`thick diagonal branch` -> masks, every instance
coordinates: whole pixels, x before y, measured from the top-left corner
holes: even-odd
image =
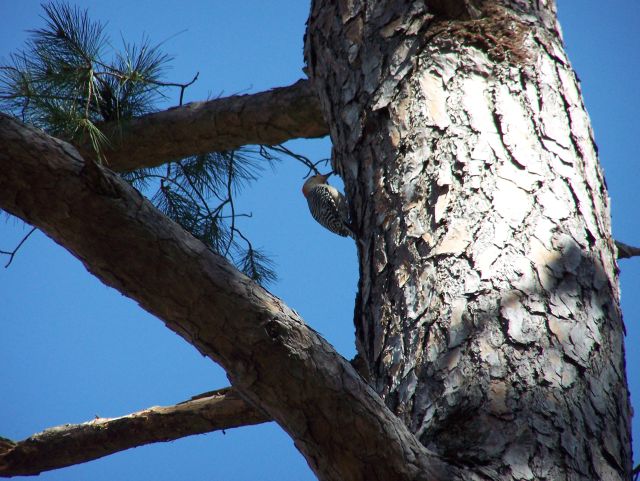
[[[388,410],[380,398],[339,354],[292,310],[164,216],[136,191],[108,170],[96,165],[90,168],[71,146],[32,129],[4,115],[0,115],[0,207],[36,226],[79,258],[90,272],[109,285],[135,300],[208,357],[221,364],[242,397],[268,414],[289,434],[320,480],[437,480],[475,479],[472,474],[444,462],[422,446],[401,421]]]
[[[132,120],[122,127],[112,124],[101,127],[112,144],[104,150],[108,166],[115,171],[128,171],[144,167],[152,167],[191,155],[215,151],[232,150],[244,145],[255,144],[275,145],[296,138],[315,138],[327,135],[328,129],[323,119],[317,98],[307,80],[301,80],[292,85],[250,95],[238,95],[201,102],[193,102],[183,106],[143,116]],[[86,158],[94,156],[90,143],[80,147],[80,153]]]
[[[191,435],[262,423],[270,420],[267,416],[249,405],[230,388],[199,396],[173,406],[151,408],[117,418],[99,418],[80,424],[68,424],[48,429],[19,442],[4,441],[0,443],[0,476],[35,475],[45,471],[85,462],[112,454],[116,452],[151,443],[170,441]]]

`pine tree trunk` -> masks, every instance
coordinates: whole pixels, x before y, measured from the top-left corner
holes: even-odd
[[[611,236],[608,196],[577,80],[564,53],[553,2],[519,2],[520,12],[510,8],[510,1],[487,1],[475,9],[467,2],[372,1],[365,3],[313,1],[306,42],[308,69],[330,127],[334,150],[334,167],[344,178],[358,240],[360,279],[355,318],[358,350],[370,383],[425,446],[465,466],[484,465],[504,475],[502,479],[627,480],[631,469],[630,408],[626,381],[615,249]]]

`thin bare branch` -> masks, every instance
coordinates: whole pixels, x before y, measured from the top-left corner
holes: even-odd
[[[7,268],[9,267],[18,251],[36,229],[34,226],[22,239],[14,249],[13,251],[6,251],[0,250],[0,254],[8,255],[9,259],[4,267]]]
[[[261,146],[260,153],[267,158],[271,155],[269,151],[272,151],[289,156],[306,166],[309,170],[304,177],[305,178],[312,174],[316,175],[321,174],[317,167],[317,166],[323,163],[327,165],[330,159],[326,158],[315,162],[303,155],[294,152],[282,145],[276,145],[272,146]]]
[[[169,407],[153,407],[118,418],[97,418],[81,424],[67,424],[45,430],[19,442],[14,442],[0,438],[0,477],[10,477],[20,475],[36,475],[42,472],[85,462],[128,449],[152,443],[170,441],[192,435],[268,422],[268,417],[243,401],[231,387],[195,396],[187,401]]]
[[[175,86],[180,87],[180,91],[179,104],[181,107],[183,104],[184,93],[186,89],[187,88],[191,85],[196,82],[199,76],[199,72],[197,72],[191,81],[183,84],[169,83],[161,83],[162,86]]]
[[[231,211],[230,222],[230,233],[228,243],[223,257],[227,257],[229,251],[234,241],[234,237],[236,229],[235,224],[235,207],[233,195],[232,190],[232,186],[233,176],[235,175],[234,168],[234,152],[232,151],[229,156],[228,165],[227,195]]]

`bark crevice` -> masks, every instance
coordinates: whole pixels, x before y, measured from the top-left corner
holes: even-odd
[[[83,161],[72,147],[0,113],[0,207],[39,228],[81,260],[89,271],[105,283],[132,298],[208,357],[222,365],[238,393],[250,404],[267,413],[290,435],[319,478],[323,480],[446,480],[479,479],[475,473],[449,464],[423,447],[401,421],[388,410],[381,399],[360,377],[352,366],[290,309],[160,213],[136,191],[103,166],[96,165],[96,170],[113,189],[114,195],[104,195],[82,174]],[[368,453],[380,453],[377,462],[372,464]],[[269,327],[278,324],[276,337]]]
[[[509,479],[560,479],[567,477],[620,480],[630,471],[629,402],[624,371],[623,334],[607,194],[579,87],[565,55],[555,22],[554,2],[484,1],[481,14],[469,20],[442,18],[408,0],[380,0],[359,13],[363,23],[357,36],[345,34],[334,6],[318,0],[313,3],[306,46],[309,71],[331,129],[336,168],[342,175],[356,224],[360,226],[359,246],[360,277],[355,319],[358,353],[368,365],[371,385],[426,446],[449,458],[489,466]],[[391,26],[404,37],[390,40],[383,35]],[[600,403],[612,407],[596,414],[593,406]]]

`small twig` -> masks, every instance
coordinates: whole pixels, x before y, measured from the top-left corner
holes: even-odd
[[[142,79],[142,82],[157,87],[180,87],[179,107],[183,105],[183,99],[185,90],[194,83],[196,82],[199,77],[199,72],[197,72],[191,81],[185,83],[165,82],[149,79]],[[129,76],[112,67],[97,61],[95,62],[107,70],[105,71],[95,72],[94,76],[113,76],[121,81],[125,81],[129,79]]]
[[[26,241],[29,237],[36,229],[36,227],[32,227],[32,229],[26,234],[13,251],[9,252],[0,250],[0,254],[10,255],[9,260],[5,266],[3,267],[8,268],[9,266],[12,262],[16,254],[21,247]]]
[[[238,234],[247,244],[250,250],[254,250],[253,249],[251,242],[241,233],[241,231],[236,228],[234,228]]]
[[[230,203],[232,199],[228,198],[224,200],[213,210],[212,216],[218,217],[220,212],[221,212],[226,204]]]
[[[181,89],[179,103],[180,106],[184,105],[183,104],[183,97],[185,89],[191,85],[197,80],[199,76],[199,72],[197,72],[193,79],[189,82],[185,84],[181,85],[175,85],[167,84],[163,86],[179,86]]]
[[[234,152],[231,150],[229,160],[228,178],[227,187],[227,194],[230,207],[231,211],[230,219],[231,219],[230,231],[230,235],[228,244],[223,257],[227,257],[229,251],[233,243],[234,234],[237,230],[235,227],[235,208],[233,200],[232,190],[233,168]]]
[[[630,257],[640,256],[640,248],[628,245],[623,243],[619,241],[615,241],[616,246],[618,250],[618,254],[617,258],[619,259],[632,258]]]
[[[233,217],[240,217],[252,218],[252,213],[247,213],[249,214],[243,213],[239,214],[235,214]],[[232,217],[230,214],[225,216],[219,216],[220,219],[227,219]]]
[[[248,251],[250,254],[251,262],[253,270],[255,271],[255,262],[252,255],[251,254],[254,250],[252,245],[248,238],[243,235],[241,231],[234,227],[235,232],[245,241],[248,247]]]
[[[279,153],[287,155],[297,160],[310,169],[303,178],[307,177],[312,173],[317,174],[321,174],[317,167],[319,164],[324,163],[326,164],[329,159],[322,159],[316,162],[315,163],[305,156],[296,153],[290,150],[282,145],[277,145],[273,146],[263,145],[261,148],[261,153],[269,155],[266,150],[272,150]]]
[[[638,481],[638,480],[640,476],[640,464],[637,465],[637,466],[633,468],[632,473],[632,475],[633,481]]]
[[[181,87],[180,104],[178,105],[182,105],[183,94],[185,89],[195,83],[199,77],[199,72],[197,72],[190,82],[185,83],[171,82],[163,82],[158,80],[146,79],[141,80],[145,83],[161,87]],[[95,75],[109,75],[119,79],[120,80],[128,80],[129,76],[112,66],[98,60],[94,59],[95,63],[105,69],[105,71],[95,72]]]
[[[146,83],[159,86],[166,87],[180,87],[184,89],[195,83],[199,76],[199,72],[198,71],[192,80],[186,83],[164,82],[154,80],[146,79],[142,80]]]

